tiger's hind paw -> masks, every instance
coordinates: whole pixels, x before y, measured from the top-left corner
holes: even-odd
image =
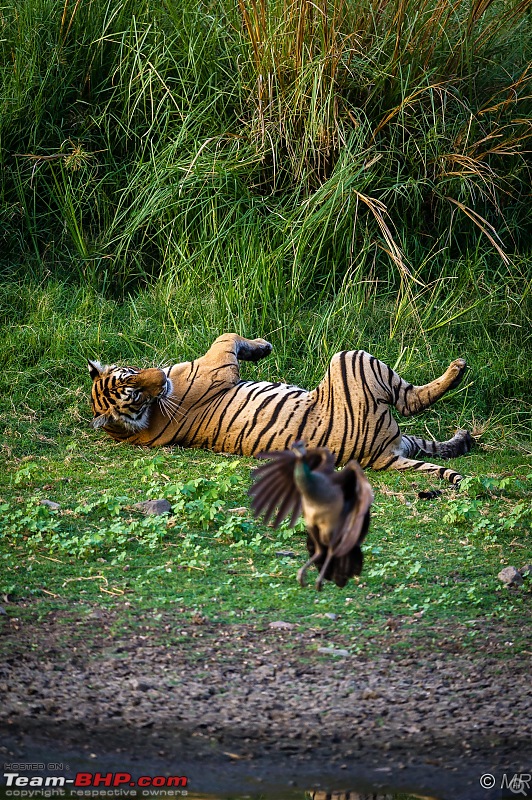
[[[457,431],[454,438],[458,440],[458,450],[456,455],[462,455],[468,453],[472,448],[474,444],[474,440],[469,431],[461,429]]]
[[[474,441],[468,430],[458,430],[450,440],[441,444],[440,451],[441,457],[445,459],[449,459],[461,456],[469,452],[472,448]]]
[[[453,361],[450,365],[447,371],[451,380],[449,385],[447,391],[449,391],[457,387],[461,382],[465,372],[467,369],[467,364],[465,359],[460,358]]]

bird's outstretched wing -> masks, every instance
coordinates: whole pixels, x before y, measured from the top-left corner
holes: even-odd
[[[367,532],[369,525],[369,510],[374,498],[370,484],[362,469],[356,460],[350,460],[342,470],[334,474],[333,480],[341,485],[348,508],[345,517],[335,537],[338,544],[334,548],[334,555],[338,558],[345,556],[356,546],[361,544]]]
[[[273,518],[273,527],[277,529],[283,518],[290,517],[290,526],[293,527],[301,512],[301,495],[294,481],[294,469],[297,457],[293,450],[284,451],[264,452],[257,455],[258,459],[269,459],[268,463],[255,469],[252,474],[253,483],[249,490],[251,498],[251,506],[255,516],[263,515],[265,523]],[[305,460],[312,471],[318,471],[334,473],[334,457],[327,448],[312,448],[305,454]]]
[[[291,515],[290,526],[294,525],[301,511],[301,500],[299,492],[294,482],[294,468],[296,460],[296,456],[292,450],[260,453],[257,458],[269,459],[268,463],[257,468],[252,473],[253,482],[249,490],[249,494],[251,498],[251,507],[255,516],[263,515],[265,523],[269,521],[277,510],[272,527],[277,528],[284,517]]]

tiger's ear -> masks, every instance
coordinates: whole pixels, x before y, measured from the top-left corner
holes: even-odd
[[[104,371],[104,367],[102,365],[99,361],[94,361],[88,360],[88,367],[90,375],[93,381],[100,377]]]
[[[103,428],[109,421],[109,420],[106,414],[102,414],[92,419],[91,423],[90,421],[90,426],[95,429]]]

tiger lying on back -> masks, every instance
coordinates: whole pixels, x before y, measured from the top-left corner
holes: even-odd
[[[308,447],[329,447],[336,456],[338,466],[356,458],[363,468],[411,470],[434,474],[457,485],[462,477],[453,470],[415,459],[416,454],[451,458],[469,452],[472,442],[470,434],[460,429],[449,441],[440,443],[402,434],[389,408],[393,406],[405,417],[428,408],[447,391],[458,385],[466,368],[464,359],[454,360],[441,377],[423,386],[412,386],[382,362],[362,350],[336,353],[323,380],[313,392],[287,384],[240,380],[238,360],[256,361],[270,354],[272,346],[263,339],[249,340],[229,332],[217,338],[206,354],[198,359],[162,369],[139,369],[111,366],[89,361],[89,369],[93,382],[92,395],[93,427],[102,428],[115,439],[148,446],[173,445],[210,449],[218,452],[253,455],[262,451],[285,450],[294,440],[304,440]]]

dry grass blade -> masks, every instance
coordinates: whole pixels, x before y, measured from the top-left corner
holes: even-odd
[[[475,158],[464,154],[450,153],[442,156],[442,159],[446,160],[452,163],[460,165],[463,168],[454,172],[446,170],[444,174],[476,175],[481,177],[484,172],[488,175],[493,175],[494,173],[488,164],[481,163],[481,156]]]
[[[417,89],[402,100],[401,103],[389,111],[383,119],[377,125],[373,132],[372,139],[375,139],[378,133],[382,131],[388,124],[392,120],[406,108],[434,89],[441,89],[447,85],[448,81],[443,81],[424,86],[418,89]]]
[[[358,200],[364,203],[372,213],[376,221],[388,247],[386,251],[403,276],[420,283],[412,274],[404,262],[404,257],[400,248],[395,241],[391,231],[384,218],[387,213],[387,208],[381,201],[367,196],[356,190],[353,190]]]
[[[467,29],[468,35],[470,35],[474,26],[483,16],[494,2],[494,0],[474,0],[471,6],[467,24]]]
[[[484,115],[490,113],[497,112],[502,113],[518,101],[528,100],[532,99],[532,95],[529,94],[532,75],[532,64],[528,64],[519,77],[519,78],[503,89],[498,91],[497,94],[490,98],[487,105],[478,111],[478,115]],[[494,104],[495,97],[503,93],[506,94],[506,99]],[[523,96],[518,93],[523,89],[528,92]],[[526,1],[532,4],[532,0]]]
[[[66,31],[64,29],[68,10],[69,0],[65,0],[60,27],[60,38],[64,43],[67,38],[71,28],[78,9],[80,4],[80,0],[76,0],[74,7],[70,16],[70,19]]]
[[[452,4],[444,0],[439,2],[430,10],[430,14],[425,21],[421,24],[417,37],[417,46],[424,55],[422,61],[425,69],[431,64],[434,52],[437,49],[439,40],[443,32],[449,28],[450,22],[456,14],[463,0],[457,0]],[[427,7],[432,0],[427,0],[417,7],[420,18],[429,13]]]
[[[451,197],[446,197],[445,199],[459,207],[479,228],[488,239],[496,250],[505,264],[509,264],[510,260],[494,237],[498,236],[493,226],[479,214],[456,199]]]
[[[494,17],[477,36],[474,43],[475,50],[479,50],[487,46],[490,40],[494,39],[504,30],[521,21],[529,13],[532,6],[532,0],[521,0],[521,2],[515,3],[509,3],[503,13],[496,14]]]
[[[253,49],[255,60],[256,71],[260,71],[262,64],[262,51],[261,44],[264,40],[265,30],[265,10],[264,3],[261,3],[260,11],[255,0],[251,0],[251,14],[244,0],[239,0],[238,4],[243,18],[245,28],[248,34]]]

